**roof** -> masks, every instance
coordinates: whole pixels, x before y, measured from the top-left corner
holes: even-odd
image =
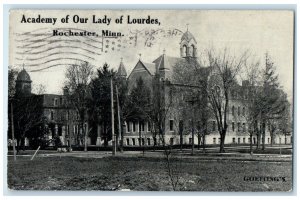
[[[131,72],[129,76],[128,75],[128,79],[132,74],[137,72],[141,72],[141,69],[138,69],[138,66],[140,66],[146,70],[142,70],[147,72],[152,76],[154,76],[156,72],[156,65],[153,63],[146,63],[140,60],[139,60],[132,71]]]
[[[18,81],[27,81],[31,82],[30,76],[29,75],[24,68],[22,71],[18,73],[17,80]]]
[[[117,74],[120,76],[125,76],[126,78],[127,74],[127,73],[124,65],[122,61],[121,61],[119,66]]]
[[[179,62],[185,60],[184,58],[174,57],[167,56],[164,54],[163,54],[153,61],[154,64],[158,66],[158,69],[170,69],[170,70]]]
[[[185,40],[188,42],[193,39],[194,39],[195,43],[196,42],[195,38],[188,30],[182,35],[181,40],[181,42]]]
[[[145,67],[149,72],[151,75],[155,75],[156,70],[155,65],[156,64],[151,63],[147,63],[140,61]]]

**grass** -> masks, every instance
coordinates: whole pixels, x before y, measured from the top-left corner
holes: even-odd
[[[163,158],[144,158],[132,157],[128,158],[124,157],[108,157],[100,159],[90,158],[61,157],[38,157],[32,161],[27,157],[18,157],[17,161],[13,162],[12,157],[8,157],[8,185],[10,189],[19,190],[107,190],[128,189],[136,191],[168,191],[172,190],[170,179],[167,172],[166,163]],[[171,162],[174,176],[179,176],[178,190],[189,191],[290,191],[292,187],[292,162],[287,162],[231,161],[226,160],[218,161],[184,160],[178,159]],[[286,182],[272,182],[244,181],[244,176],[267,177],[265,176],[278,177],[286,177]]]

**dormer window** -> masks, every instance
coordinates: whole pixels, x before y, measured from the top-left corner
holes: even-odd
[[[54,106],[57,106],[58,104],[58,99],[56,97],[54,100]]]

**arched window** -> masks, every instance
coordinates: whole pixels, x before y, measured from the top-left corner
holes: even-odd
[[[183,45],[183,57],[186,57],[188,54],[187,50],[188,50],[186,45]]]
[[[191,54],[194,58],[196,56],[195,47],[194,45],[191,45]]]

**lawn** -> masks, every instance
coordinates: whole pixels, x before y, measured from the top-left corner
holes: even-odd
[[[18,157],[17,161],[13,162],[12,157],[8,157],[8,185],[10,189],[19,190],[111,190],[129,189],[136,191],[168,191],[173,190],[168,171],[167,163],[164,158],[117,157],[95,158],[57,157],[38,157],[31,162],[29,157]],[[171,159],[171,163],[172,179],[178,178],[178,183],[174,189],[188,191],[290,191],[292,187],[292,162],[268,162],[252,161],[248,162],[224,160],[217,161],[213,160],[209,161],[202,161],[198,159]],[[244,181],[244,176],[259,177],[285,177],[286,182],[278,181]]]

